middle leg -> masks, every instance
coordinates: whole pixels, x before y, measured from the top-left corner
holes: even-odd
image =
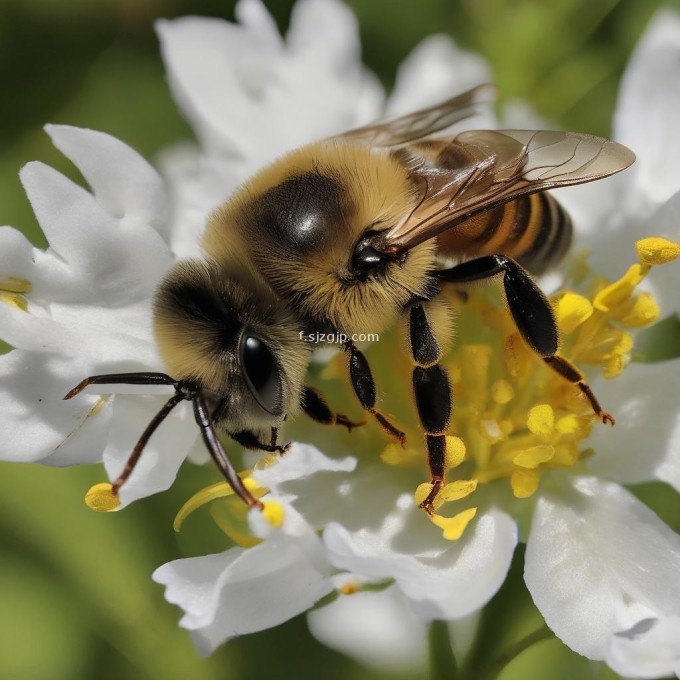
[[[446,370],[438,363],[442,355],[442,348],[436,337],[431,321],[428,317],[427,306],[431,307],[432,303],[417,303],[408,310],[408,341],[411,357],[415,365],[412,374],[413,391],[419,417],[424,433],[431,479],[431,491],[419,506],[431,515],[434,510],[434,500],[443,486],[446,472],[446,434],[452,411],[452,389]]]

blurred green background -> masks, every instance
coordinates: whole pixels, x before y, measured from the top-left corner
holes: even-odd
[[[322,647],[308,634],[303,617],[277,629],[233,641],[206,660],[197,658],[187,635],[175,626],[180,613],[162,599],[162,589],[149,580],[154,567],[177,557],[221,549],[218,531],[207,526],[200,540],[175,536],[170,527],[179,505],[197,489],[215,480],[214,472],[186,466],[172,492],[140,502],[116,515],[97,515],[81,502],[86,488],[104,477],[101,469],[58,469],[3,464],[0,468],[0,680],[171,679],[354,678],[389,678]],[[37,158],[74,177],[73,168],[53,149],[41,128],[47,121],[101,129],[117,136],[150,158],[160,147],[192,135],[174,107],[167,88],[153,28],[154,19],[191,13],[233,18],[233,0],[0,0],[0,67],[3,101],[0,111],[0,222],[23,229],[36,244],[45,245],[16,174],[23,163]],[[359,18],[365,61],[390,88],[398,64],[423,37],[435,32],[447,32],[463,46],[488,58],[502,97],[525,98],[544,116],[570,129],[607,135],[621,74],[635,44],[655,10],[665,3],[657,0],[356,0],[349,3]],[[501,678],[616,678],[615,674],[576,655],[554,640],[539,643],[510,664]],[[522,585],[520,554],[508,581],[494,601],[485,625],[500,647],[539,627],[541,621]],[[663,485],[648,485],[634,490],[680,532],[677,495]],[[287,24],[292,0],[266,0],[283,31]]]

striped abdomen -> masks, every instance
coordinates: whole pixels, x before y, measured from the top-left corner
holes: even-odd
[[[481,213],[452,227],[438,236],[437,240],[439,254],[451,257],[470,257],[495,254],[504,254],[516,260],[533,274],[540,274],[559,263],[569,249],[572,235],[572,224],[569,216],[552,195],[543,192],[524,196]]]

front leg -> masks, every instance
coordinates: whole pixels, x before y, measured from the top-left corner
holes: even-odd
[[[397,439],[403,448],[406,444],[406,434],[391,423],[381,412],[376,409],[376,386],[368,362],[363,353],[349,340],[346,344],[346,348],[349,353],[349,365],[351,382],[356,395],[364,409],[372,415],[387,434]]]
[[[436,272],[439,279],[446,282],[462,284],[489,279],[501,274],[508,306],[518,331],[529,347],[540,356],[547,365],[560,375],[577,386],[589,401],[596,415],[605,423],[614,424],[614,419],[609,413],[605,412],[578,368],[565,358],[558,354],[559,337],[555,316],[548,300],[530,276],[517,262],[503,255],[493,255],[478,258],[447,269]]]
[[[346,416],[332,411],[324,398],[318,390],[309,386],[304,386],[302,397],[300,404],[303,412],[316,422],[326,425],[340,425],[346,427],[349,432],[355,427],[359,427],[365,425],[366,421],[360,421],[356,422],[351,420]]]
[[[260,442],[256,435],[252,431],[246,430],[235,433],[228,433],[231,438],[246,448],[253,450],[261,450],[272,453],[278,453],[283,456],[290,448],[290,443],[282,445],[277,445],[277,436],[278,432],[277,428],[272,428],[271,442],[268,444]]]

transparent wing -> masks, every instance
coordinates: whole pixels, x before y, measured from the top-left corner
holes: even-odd
[[[518,130],[466,131],[451,139],[432,140],[395,150],[394,155],[407,169],[419,193],[416,207],[398,224],[387,231],[375,245],[385,252],[401,252],[429,239],[478,213],[523,195],[558,187],[588,182],[619,172],[633,163],[635,156],[626,146],[598,137],[570,132]]]
[[[453,98],[433,106],[395,119],[380,121],[367,126],[351,130],[339,135],[335,139],[366,143],[374,147],[390,148],[422,139],[441,131],[477,113],[482,105],[492,103],[495,98],[495,89],[489,83],[476,87]]]

